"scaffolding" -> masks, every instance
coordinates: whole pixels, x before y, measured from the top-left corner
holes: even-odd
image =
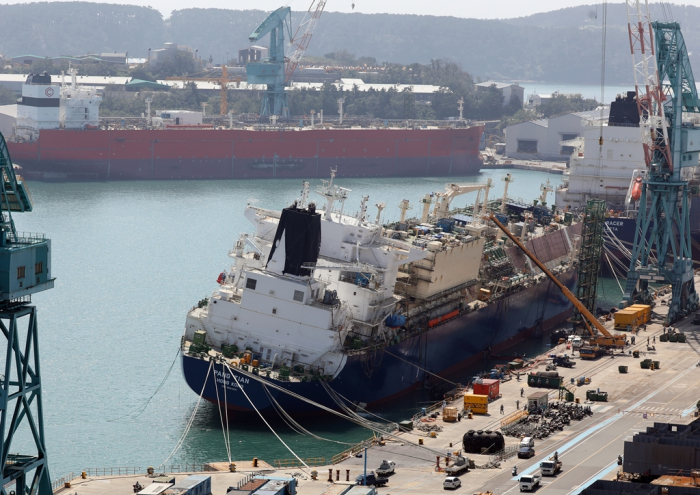
[[[578,278],[576,297],[586,308],[590,312],[594,314],[596,302],[598,278],[600,270],[606,207],[605,201],[591,198],[587,203],[582,224],[581,244],[579,253]],[[586,332],[583,315],[575,308],[571,321],[576,332]]]

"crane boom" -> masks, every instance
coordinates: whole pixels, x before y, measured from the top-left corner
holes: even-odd
[[[300,60],[308,47],[316,25],[324,9],[327,0],[313,0],[304,18],[298,27],[293,37],[291,38],[290,43],[295,49],[291,54],[285,68],[285,84],[288,84]]]
[[[609,347],[619,347],[624,346],[626,339],[626,335],[612,335],[600,322],[571,292],[567,287],[563,284],[522,244],[520,240],[516,237],[492,214],[487,218],[492,221],[522,250],[524,254],[542,270],[572,303],[576,308],[605,338],[598,338],[591,328],[588,327],[591,336],[599,340],[591,343]]]

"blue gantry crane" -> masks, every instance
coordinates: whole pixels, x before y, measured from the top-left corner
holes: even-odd
[[[50,240],[39,234],[17,233],[12,216],[12,212],[31,212],[32,201],[25,183],[15,173],[4,137],[0,134],[0,326],[5,345],[4,354],[0,344],[0,368],[0,485],[3,493],[52,495],[44,432],[41,380],[39,357],[37,310],[31,303],[31,294],[54,288],[54,279],[51,275]],[[20,454],[13,442],[29,450]],[[21,442],[14,442],[19,436]]]
[[[267,17],[249,37],[250,43],[257,42],[269,33],[270,37],[269,56],[260,62],[249,62],[246,66],[247,83],[252,84],[259,84],[266,85],[266,91],[264,92],[260,115],[265,116],[273,115],[283,117],[289,117],[289,110],[286,86],[308,46],[317,23],[325,7],[326,0],[312,0],[310,7],[293,35],[291,23],[291,9],[287,7],[282,7],[269,14]],[[293,50],[289,57],[285,59],[285,30]]]
[[[638,300],[648,303],[651,299],[649,283],[668,283],[673,288],[666,323],[671,323],[698,308],[698,296],[695,290],[691,246],[689,187],[681,172],[684,168],[697,166],[700,153],[700,129],[682,122],[683,112],[700,113],[700,102],[681,29],[678,22],[649,22],[648,4],[645,11],[638,0],[627,0],[628,22],[635,73],[638,105],[647,172],[647,176],[643,182],[631,259],[623,300],[625,304]]]
[[[268,15],[268,16],[249,37],[249,42],[256,42],[269,33],[270,37],[269,57],[260,62],[251,62],[246,65],[247,83],[252,84],[266,84],[268,89],[264,92],[261,110],[261,116],[274,115],[285,117],[289,117],[289,112],[285,82],[285,60],[284,53],[285,29],[290,40],[292,36],[291,27],[291,9],[287,7],[281,7]]]

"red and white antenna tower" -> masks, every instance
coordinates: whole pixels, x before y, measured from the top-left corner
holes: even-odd
[[[665,98],[659,79],[653,29],[651,24],[647,0],[626,0],[630,45],[633,62],[638,109],[640,117],[640,126],[646,166],[648,170],[652,163],[655,152],[661,153],[665,156],[670,172],[673,166],[669,141],[667,122],[665,116],[663,103]],[[657,135],[659,130],[662,130],[663,138]]]

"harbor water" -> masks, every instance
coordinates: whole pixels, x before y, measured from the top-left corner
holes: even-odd
[[[279,210],[299,196],[302,184],[297,180],[269,181],[193,181],[171,182],[29,183],[36,209],[32,213],[14,215],[19,231],[46,233],[52,241],[52,264],[56,287],[33,298],[38,308],[46,433],[52,478],[87,468],[126,466],[138,467],[157,466],[168,458],[186,428],[198,398],[184,383],[177,357],[186,311],[216,288],[217,275],[231,264],[227,254],[240,231],[253,231],[241,213],[248,202]],[[357,179],[336,181],[340,186],[353,189],[345,211],[359,210],[360,195],[370,195],[369,205],[385,202],[384,222],[399,218],[398,202],[409,198],[414,208],[409,214],[419,215],[418,200],[427,192],[443,190],[445,182],[481,182],[493,178],[492,198],[501,197],[504,171],[489,170],[472,177],[395,179]],[[203,462],[228,459],[218,408],[202,403],[182,447],[167,464]],[[229,417],[229,432],[233,459],[259,457],[269,461],[292,457],[261,421]],[[319,441],[293,432],[279,420],[270,423],[301,457],[329,457],[347,447],[343,444]],[[317,435],[352,444],[371,436],[370,431],[336,419],[324,418],[303,423]],[[557,185],[562,177],[542,172],[514,170],[509,196],[533,200],[546,179]],[[429,399],[427,391],[420,391],[374,411],[395,420],[408,419]],[[533,356],[545,349],[545,339],[525,343],[518,351]],[[474,203],[475,193],[455,198],[453,207]],[[466,381],[474,369],[451,379]],[[484,363],[478,369],[488,369],[492,363]],[[21,451],[23,446],[15,444],[12,451]],[[369,214],[374,218],[377,209],[369,208]]]

